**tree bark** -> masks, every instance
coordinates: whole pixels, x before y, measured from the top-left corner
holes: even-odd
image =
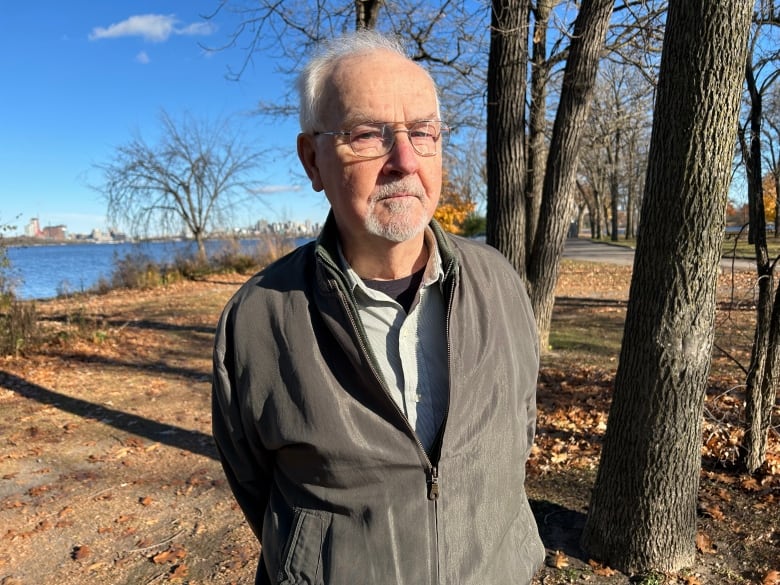
[[[487,225],[486,242],[499,250],[509,261],[525,281],[526,248],[524,239],[525,221],[526,163],[525,140],[525,106],[529,8],[529,0],[494,0],[492,4],[491,33],[488,67],[487,140]]]
[[[355,0],[356,28],[358,30],[363,29],[375,29],[380,9],[384,3],[384,0]]]
[[[536,232],[541,202],[545,166],[547,95],[547,87],[551,68],[547,58],[546,50],[549,19],[553,4],[553,0],[537,0],[533,13],[534,13],[534,29],[531,62],[528,155],[528,177],[526,187],[526,222],[525,235],[526,249],[531,251]]]
[[[602,455],[582,541],[590,555],[624,572],[673,571],[692,564],[695,557],[696,508],[701,459],[701,425],[704,394],[711,357],[718,269],[724,232],[723,227],[752,6],[749,0],[672,0],[669,4],[642,213],[643,226],[639,234],[615,390]]]
[[[773,318],[772,299],[775,285],[772,266],[768,254],[766,235],[765,211],[763,197],[761,142],[762,95],[757,87],[752,66],[749,59],[746,66],[746,80],[749,96],[750,137],[749,144],[741,141],[746,163],[749,209],[750,239],[754,245],[758,282],[758,298],[756,310],[756,323],[750,365],[746,382],[746,431],[743,443],[745,468],[750,474],[759,469],[766,459],[768,433],[771,426],[771,415],[776,392],[773,384],[768,384],[766,379],[768,360],[777,358],[770,355],[770,330]],[[777,351],[776,343],[772,343],[773,348]]]
[[[545,175],[539,220],[533,250],[528,260],[528,277],[529,292],[536,319],[541,348],[547,348],[556,285],[565,238],[571,218],[570,210],[579,158],[579,150],[592,96],[600,54],[602,50],[614,3],[609,0],[583,0],[576,20],[563,80],[562,92],[554,124]]]

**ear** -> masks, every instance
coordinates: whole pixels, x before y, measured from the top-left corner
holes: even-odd
[[[309,134],[299,133],[297,139],[297,153],[304,169],[311,182],[313,189],[318,192],[324,189],[318,165],[316,146],[314,143],[315,137]]]

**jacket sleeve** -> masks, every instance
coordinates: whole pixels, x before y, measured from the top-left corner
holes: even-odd
[[[212,403],[212,427],[213,435],[223,468],[232,491],[250,526],[257,538],[261,541],[264,515],[267,507],[273,478],[273,457],[262,445],[249,416],[244,411],[245,400],[237,383],[241,378],[235,359],[230,310],[225,310],[217,328],[213,357]]]

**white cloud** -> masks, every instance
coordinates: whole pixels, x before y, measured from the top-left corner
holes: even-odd
[[[147,64],[150,62],[150,58],[146,51],[141,51],[136,55],[135,60],[139,63],[143,64]]]
[[[261,186],[250,190],[254,194],[272,194],[279,193],[296,192],[302,189],[301,185],[269,185],[265,186]]]
[[[150,42],[164,42],[172,35],[208,35],[214,33],[214,26],[210,23],[194,23],[178,26],[179,22],[174,15],[146,14],[132,16],[123,21],[111,24],[107,27],[94,27],[89,36],[89,40],[95,40],[126,37],[131,36],[139,36]]]

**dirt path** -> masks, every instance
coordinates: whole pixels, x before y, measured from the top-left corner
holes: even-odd
[[[186,582],[223,584],[251,582],[256,554],[255,540],[242,521],[226,486],[210,435],[210,357],[213,326],[220,308],[236,284],[232,278],[229,282],[181,285],[150,293],[118,293],[89,299],[49,303],[40,309],[54,319],[47,326],[61,330],[61,343],[50,346],[44,353],[24,360],[10,359],[0,363],[0,434],[3,438],[0,448],[0,584],[49,584]]]

